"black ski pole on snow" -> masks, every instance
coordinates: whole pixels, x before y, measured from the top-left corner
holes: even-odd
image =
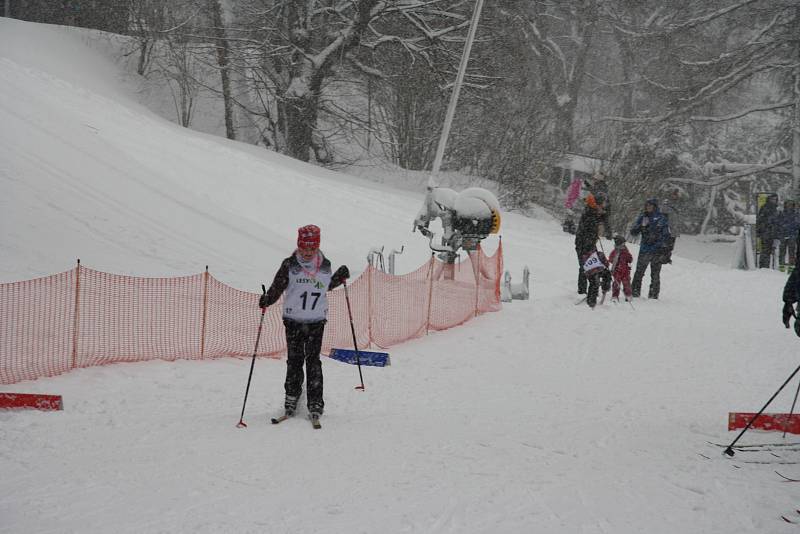
[[[788,426],[794,411],[798,397],[800,393],[800,382],[799,382],[793,401],[788,418],[786,420],[784,426],[784,431],[782,436],[785,440]],[[797,316],[795,312],[794,307],[792,307],[792,315],[797,321]]]
[[[346,280],[343,282],[344,288],[346,301],[351,329],[356,357],[357,364],[361,383],[359,386],[355,386],[355,389],[359,390],[364,391],[365,389],[361,367],[360,360],[359,350],[358,350],[356,337],[348,292]]]
[[[798,386],[793,401],[790,411],[789,415],[786,420],[784,425],[783,438],[786,438],[787,429],[794,411],[798,397],[800,393],[800,382],[798,382]]]
[[[254,352],[252,357],[250,369],[248,378],[240,420],[236,426],[239,428],[245,428],[248,426],[244,423],[243,419],[251,381],[253,373],[256,356],[263,325],[266,307],[261,308],[261,315],[256,340]],[[262,293],[266,295],[266,288],[262,283]]]
[[[750,420],[745,427],[727,448],[724,450],[724,454],[732,457],[735,453],[732,447],[750,427],[753,423],[764,411],[768,406],[800,370],[800,366],[799,365],[789,377],[772,396],[756,415],[752,418]]]

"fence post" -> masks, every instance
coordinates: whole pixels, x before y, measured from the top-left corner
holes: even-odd
[[[478,317],[479,305],[480,284],[481,274],[481,265],[482,249],[480,243],[477,246],[477,271],[473,265],[473,268],[476,274],[475,279],[476,285],[475,300],[474,313],[474,317]]]
[[[368,338],[369,342],[368,344],[368,348],[372,346],[373,338],[372,331],[373,309],[372,300],[373,296],[372,291],[372,273],[373,271],[371,263],[367,268],[368,280]]]
[[[496,262],[495,297],[498,303],[500,302],[500,296],[501,292],[500,285],[502,277],[504,265],[503,266],[502,240],[502,236],[499,236],[499,241],[498,248],[495,254],[497,255]]]
[[[209,276],[208,266],[207,265],[203,274],[203,305],[202,312],[201,335],[201,339],[200,341],[201,347],[200,355],[202,360],[204,357],[205,333],[206,329],[207,311],[208,280]]]
[[[80,258],[77,259],[76,273],[75,296],[74,301],[73,334],[73,339],[71,361],[71,369],[75,369],[77,366],[77,362],[79,322],[79,315],[80,275],[81,269]]]
[[[427,314],[426,331],[427,336],[429,332],[432,302],[433,277],[435,261],[434,257],[434,253],[431,254],[429,273],[428,272],[429,284],[429,294]]]

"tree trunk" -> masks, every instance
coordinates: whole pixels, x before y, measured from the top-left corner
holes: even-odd
[[[142,38],[139,45],[140,51],[139,55],[139,59],[137,67],[137,72],[140,76],[144,76],[146,71],[151,47],[150,40],[146,38]]]
[[[292,97],[286,97],[285,110],[287,154],[296,159],[307,162],[310,158],[310,151],[312,143],[312,137],[317,118],[317,107],[316,98],[308,94],[304,96]]]
[[[230,52],[229,42],[226,37],[222,14],[222,10],[218,0],[209,0],[209,9],[211,10],[213,25],[213,33],[216,43],[216,49],[217,61],[220,71],[224,108],[224,115],[226,131],[226,137],[232,140],[236,138],[235,132],[234,115],[234,104],[232,99],[229,62]]]

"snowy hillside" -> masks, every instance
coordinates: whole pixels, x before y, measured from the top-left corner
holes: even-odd
[[[266,418],[281,411],[285,363],[257,360],[243,430],[236,430],[250,359],[138,363],[84,369],[54,378],[16,384],[3,390],[62,394],[64,412],[0,412],[0,532],[465,533],[668,533],[793,532],[798,528],[779,519],[800,506],[800,485],[782,482],[774,470],[800,478],[800,451],[789,450],[767,460],[793,463],[786,465],[749,463],[745,452],[727,460],[706,441],[729,442],[735,435],[726,431],[727,411],[756,411],[797,366],[798,339],[780,324],[780,293],[786,277],[776,272],[742,272],[681,257],[663,269],[661,299],[638,299],[633,305],[574,306],[576,267],[572,239],[554,222],[504,213],[502,233],[507,265],[517,277],[525,264],[532,272],[533,300],[508,304],[465,325],[392,348],[392,367],[364,369],[366,392],[352,390],[358,379],[356,367],[324,360],[326,411],[321,432],[299,417],[274,428]],[[82,31],[0,20],[0,281],[7,282],[68,270],[79,256],[87,267],[124,274],[171,276],[200,272],[207,264],[218,279],[251,292],[270,280],[281,258],[291,252],[297,226],[313,222],[323,227],[322,248],[335,261],[360,272],[370,246],[405,247],[398,270],[412,270],[430,256],[424,239],[409,230],[423,195],[379,182],[326,171],[259,149],[183,129],[156,116],[136,102],[107,51]],[[796,383],[775,400],[774,411],[788,411]],[[752,433],[743,442],[781,442],[780,435]]]

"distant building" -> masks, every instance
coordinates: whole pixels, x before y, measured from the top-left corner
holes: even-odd
[[[570,153],[565,153],[555,162],[551,170],[551,174],[548,179],[549,183],[564,191],[575,178],[585,179],[590,177],[605,167],[606,161],[596,157],[582,154]]]

